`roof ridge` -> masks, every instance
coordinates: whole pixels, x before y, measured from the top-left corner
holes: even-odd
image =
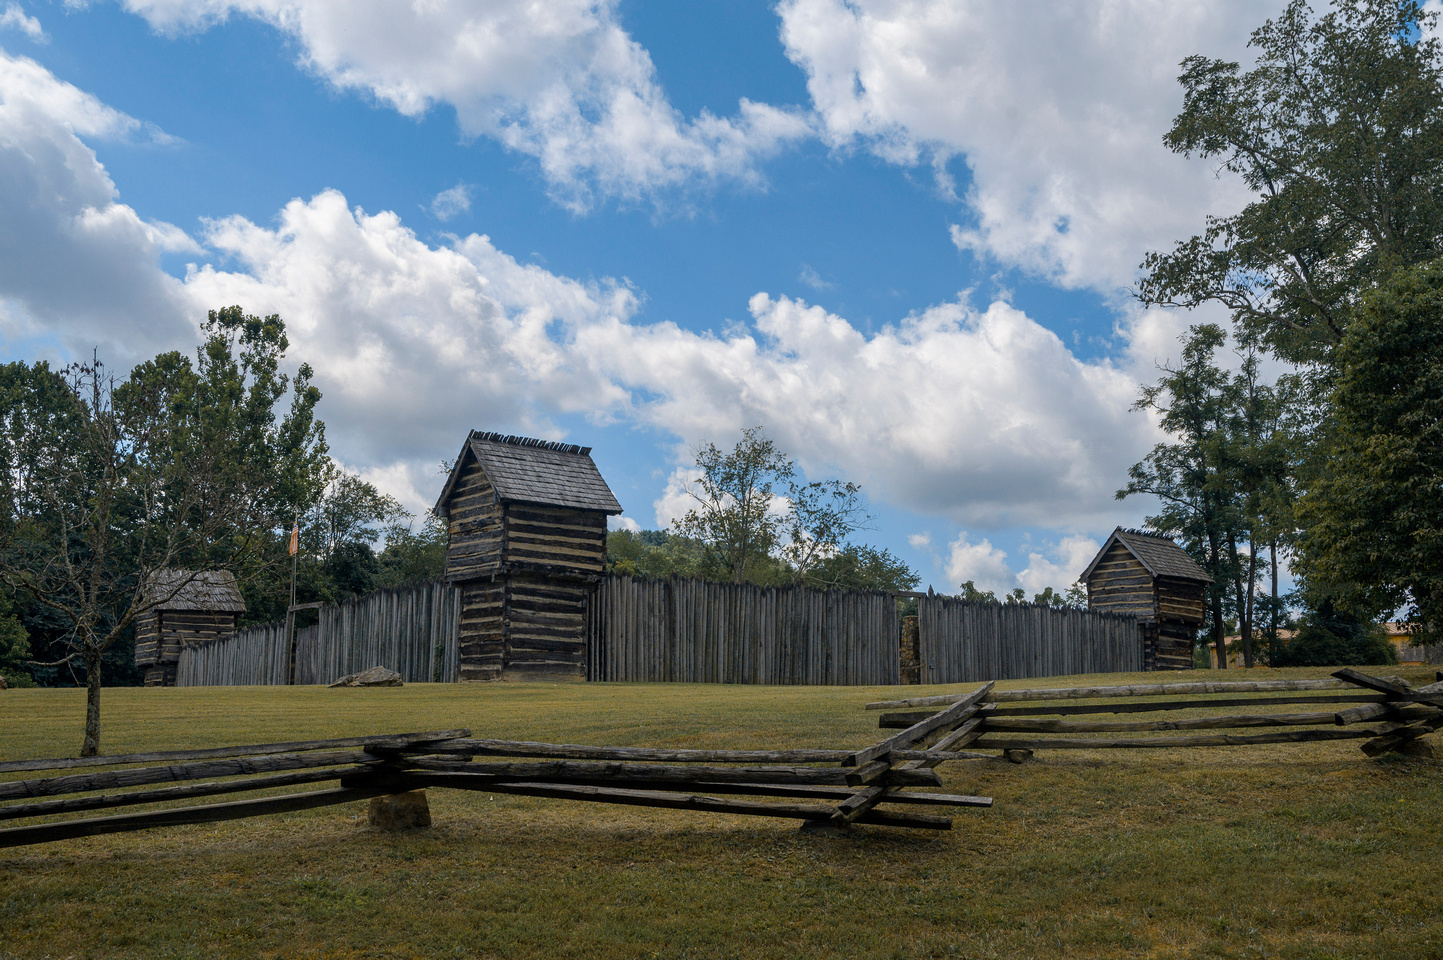
[[[499,433],[473,430],[469,439],[519,446],[544,449],[556,452],[578,455],[590,455],[591,447],[557,441],[551,441],[515,435],[504,435]]]

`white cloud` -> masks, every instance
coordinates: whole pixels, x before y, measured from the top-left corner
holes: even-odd
[[[26,15],[19,3],[9,2],[0,13],[0,30],[7,29],[17,29],[26,35],[33,41],[45,43],[48,39],[38,19]]]
[[[814,268],[807,264],[803,264],[798,278],[800,282],[814,289],[821,291],[834,288],[837,284],[825,280]]]
[[[696,468],[689,465],[677,466],[668,477],[663,493],[653,503],[656,529],[664,530],[669,529],[674,520],[678,520],[697,505],[695,500],[688,491],[696,476]]]
[[[923,532],[921,533],[909,535],[908,540],[909,544],[915,549],[920,550],[929,550],[932,544],[931,536],[929,532]]]
[[[95,346],[111,363],[137,359],[188,338],[181,285],[159,269],[159,256],[166,251],[199,250],[184,232],[169,224],[143,221],[131,207],[118,202],[115,185],[83,139],[165,138],[156,131],[57,78],[33,60],[0,52],[0,258],[0,332],[8,338],[55,335],[87,354]]]
[[[859,144],[895,164],[933,163],[946,184],[945,165],[952,157],[964,158],[973,178],[965,199],[973,220],[952,230],[957,245],[1039,273],[1066,285],[1111,291],[1129,285],[1143,253],[1199,231],[1205,212],[1225,211],[1244,201],[1236,182],[1214,178],[1214,162],[1185,160],[1168,152],[1160,141],[1181,106],[1178,63],[1191,53],[1245,60],[1248,34],[1283,3],[1279,0],[1228,0],[1203,4],[1153,2],[1149,0],[1090,0],[1058,4],[1032,0],[782,0],[778,7],[787,54],[807,73],[810,94],[828,140],[840,149]]]
[[[949,554],[946,561],[946,572],[951,590],[971,580],[978,590],[995,592],[999,598],[1016,587],[1016,578],[1006,559],[1006,552],[993,546],[986,537],[976,543],[970,542],[968,532],[963,530],[949,546]]]
[[[640,532],[642,528],[634,519],[623,515],[613,516],[608,518],[608,530],[625,530],[632,533]]]
[[[619,26],[614,0],[496,0],[483,4],[446,0],[402,4],[364,0],[125,0],[125,4],[159,31],[172,34],[205,29],[235,14],[263,20],[297,40],[303,65],[339,89],[364,91],[407,116],[420,116],[437,102],[452,105],[465,135],[492,137],[537,161],[556,198],[574,209],[585,209],[599,196],[631,200],[657,197],[660,192],[729,180],[760,183],[755,160],[810,132],[810,119],[802,112],[741,100],[735,117],[718,117],[706,111],[687,119],[671,106],[658,84],[650,55]]]
[[[448,221],[459,214],[470,211],[471,205],[471,186],[463,183],[438,193],[429,206],[429,210],[432,215],[443,222]]]
[[[1073,535],[1048,546],[1044,552],[1029,552],[1029,565],[1016,576],[1017,583],[1024,588],[1029,598],[1051,587],[1058,592],[1065,592],[1079,577],[1083,570],[1100,548],[1100,543],[1092,538]]]

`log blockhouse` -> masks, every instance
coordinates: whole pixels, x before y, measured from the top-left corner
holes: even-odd
[[[591,459],[589,447],[472,431],[459,455],[434,510],[449,523],[445,577],[461,589],[458,679],[463,680],[584,680],[586,667],[586,609],[605,566],[607,517],[623,511]]]
[[[143,602],[149,609],[136,620],[135,665],[144,670],[145,686],[174,686],[182,648],[221,640],[235,634],[239,616],[247,609],[230,571],[197,571],[162,569],[152,575],[146,585]]]
[[[1087,585],[1089,610],[1136,615],[1144,630],[1144,670],[1172,670],[1193,668],[1193,641],[1206,616],[1206,590],[1213,581],[1191,557],[1171,539],[1117,527],[1080,577]]]

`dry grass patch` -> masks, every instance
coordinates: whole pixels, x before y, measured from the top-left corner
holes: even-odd
[[[1443,785],[1434,761],[1365,759],[1354,742],[1162,751],[1061,751],[1020,766],[994,761],[946,764],[940,770],[948,791],[994,795],[992,810],[961,810],[946,835],[862,827],[842,840],[801,836],[794,823],[432,790],[433,829],[391,836],[365,827],[364,805],[0,851],[0,957],[969,957],[1443,957],[1443,924],[1437,902]],[[107,690],[104,749],[110,753],[466,726],[478,736],[606,744],[753,747],[859,747],[881,736],[863,702],[934,689],[498,684],[370,690],[247,688],[215,690]],[[10,758],[64,755],[80,745],[81,692],[40,690],[0,694],[0,755]],[[1056,679],[1046,685],[1156,680],[1156,675]],[[1290,670],[1265,675],[1317,676],[1327,671]],[[1400,671],[1416,683],[1432,675]]]

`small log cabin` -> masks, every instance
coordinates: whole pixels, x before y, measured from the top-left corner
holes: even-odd
[[[434,510],[448,522],[448,545],[444,577],[461,588],[458,679],[462,680],[584,680],[586,659],[586,606],[605,567],[607,518],[623,511],[590,457],[590,447],[473,431],[459,455]]]
[[[1206,618],[1206,590],[1213,581],[1191,557],[1170,538],[1117,527],[1080,577],[1087,585],[1089,610],[1136,615],[1144,629],[1144,670],[1192,669],[1193,645],[1197,631]]]
[[[150,609],[136,621],[135,665],[144,670],[145,686],[175,686],[178,663],[183,646],[207,643],[235,634],[239,616],[247,609],[230,571],[193,571],[166,569],[157,571],[146,584],[143,601]]]

